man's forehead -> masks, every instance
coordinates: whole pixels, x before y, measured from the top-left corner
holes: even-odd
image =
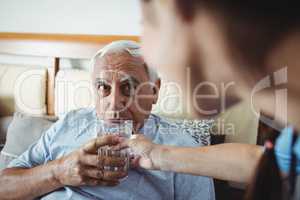
[[[126,52],[121,52],[119,53],[109,53],[99,58],[96,58],[95,66],[101,68],[105,67],[108,68],[117,68],[121,66],[135,66],[139,67],[144,65],[144,61],[142,57],[133,56]]]
[[[134,79],[142,81],[137,73],[136,73],[132,71],[126,70],[121,70],[123,69],[118,70],[114,69],[115,70],[109,69],[103,69],[96,73],[95,76],[96,78],[109,79],[117,79],[121,81],[124,80],[130,79]]]
[[[133,77],[139,80],[142,79],[147,78],[147,73],[146,71],[144,62],[142,58],[134,57],[133,57],[129,55],[123,56],[123,54],[119,55],[107,55],[103,57],[96,59],[95,66],[94,64],[95,69],[94,72],[96,77],[104,77],[113,76],[113,74],[116,74],[121,77]]]

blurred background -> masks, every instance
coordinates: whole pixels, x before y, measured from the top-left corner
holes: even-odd
[[[24,1],[14,0],[0,0],[0,32],[20,33],[57,34],[69,34],[92,35],[129,35],[138,36],[140,33],[140,13],[138,0],[90,0],[86,1],[82,0],[72,0],[68,1],[52,0],[28,0]],[[0,54],[0,59],[1,63],[40,65],[52,65],[52,59],[46,58],[27,57],[17,56],[12,56]],[[65,68],[87,68],[87,61],[83,59],[75,60],[61,59],[60,67]]]

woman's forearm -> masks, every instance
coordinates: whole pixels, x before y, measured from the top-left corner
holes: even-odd
[[[158,148],[154,149],[152,155],[154,164],[159,170],[172,171],[197,175],[207,176],[219,179],[224,180],[248,183],[262,154],[262,148],[255,145],[241,144],[229,143],[228,144],[212,145],[212,146],[193,148],[189,147],[183,148],[171,146],[157,146]]]

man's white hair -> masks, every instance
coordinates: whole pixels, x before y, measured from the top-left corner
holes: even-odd
[[[124,51],[130,54],[131,56],[136,57],[142,57],[141,49],[140,45],[136,42],[128,40],[118,40],[120,41],[115,41],[105,46],[101,49],[92,57],[90,66],[91,70],[93,70],[96,60],[104,56],[109,53],[115,53],[124,52]],[[148,65],[146,64],[142,66],[145,66],[146,68],[145,70],[147,71],[150,81],[153,82],[157,81],[159,78],[157,71]]]

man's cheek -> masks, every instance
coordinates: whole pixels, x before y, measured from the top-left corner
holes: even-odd
[[[108,109],[109,106],[108,105],[103,99],[98,99],[98,101],[96,103],[96,108],[98,113],[105,113]]]
[[[150,100],[148,99],[142,99],[141,97],[140,101],[137,102],[135,108],[137,111],[138,112],[144,115],[146,115],[150,114],[152,106],[151,106],[152,104]]]

